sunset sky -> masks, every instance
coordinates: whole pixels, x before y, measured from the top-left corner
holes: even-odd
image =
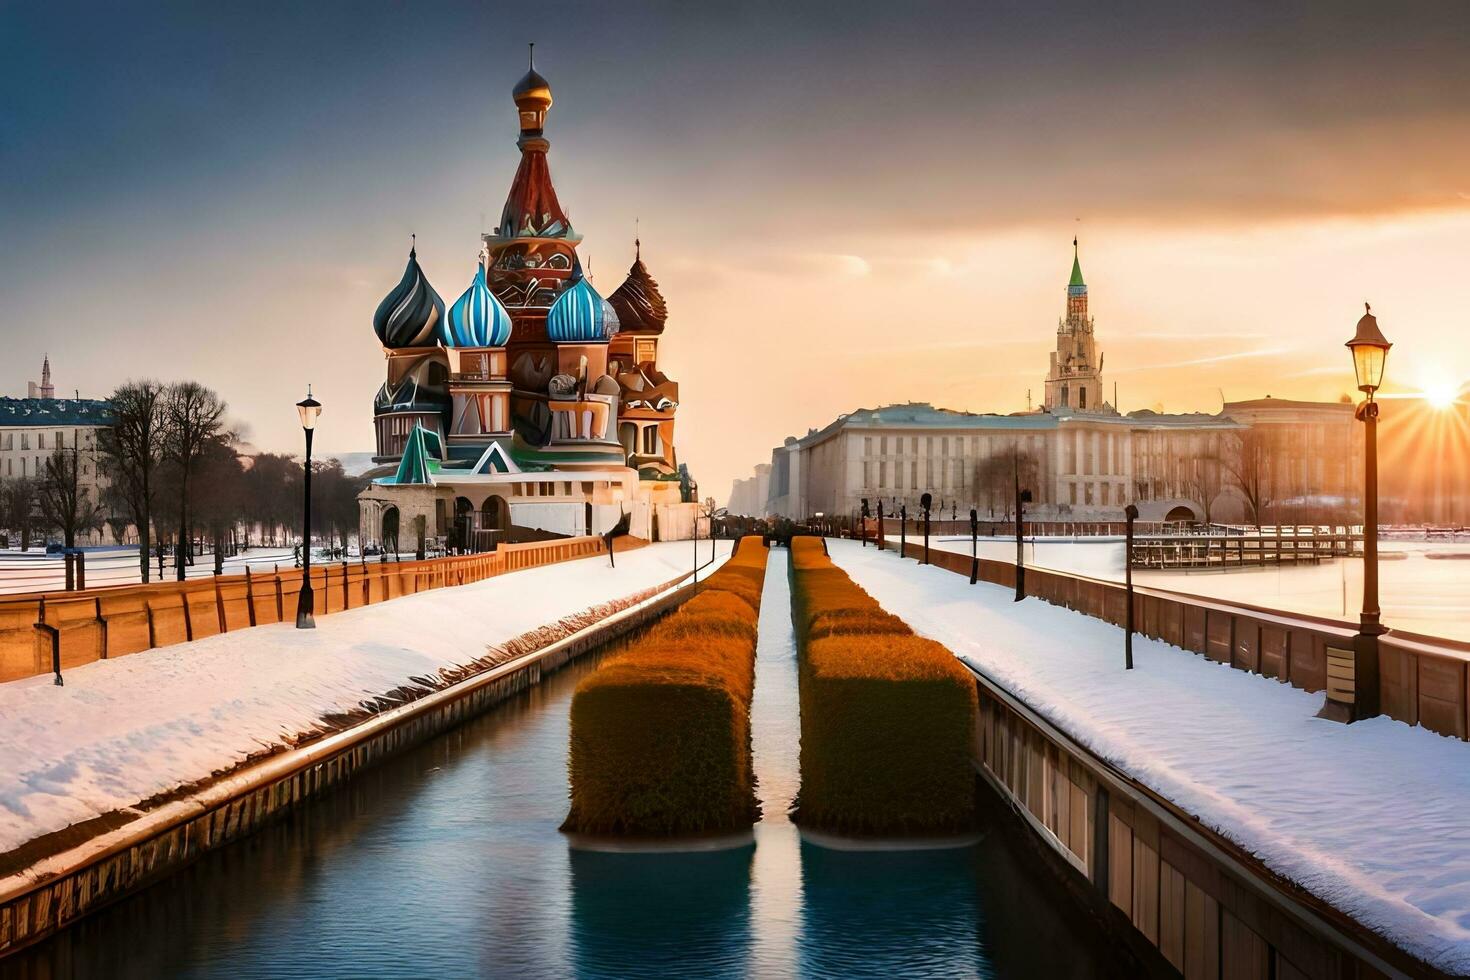
[[[671,312],[659,365],[681,384],[679,455],[717,498],[782,440],[856,407],[913,399],[965,410],[1018,411],[1040,393],[1077,234],[1110,395],[1116,381],[1122,409],[1217,410],[1225,400],[1271,395],[1334,399],[1353,386],[1345,342],[1368,299],[1390,340],[1389,387],[1445,390],[1470,378],[1466,277],[1470,259],[1470,3],[1156,4],[930,3],[694,3],[28,4],[0,1],[0,393],[20,395],[49,351],[59,392],[102,397],[126,377],[196,378],[218,389],[256,447],[294,452],[301,442],[293,405],[310,381],[325,407],[317,443],[330,453],[372,449],[371,401],[384,373],[371,313],[401,274],[412,232],[429,279],[449,303],[469,284],[482,232],[495,224],[518,159],[511,87],[525,70],[528,40],[556,98],[547,123],[553,176],[601,292],[616,288],[632,258],[635,219]]]

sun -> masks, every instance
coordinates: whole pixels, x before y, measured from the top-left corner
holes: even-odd
[[[1426,386],[1422,396],[1435,408],[1444,409],[1448,408],[1456,402],[1459,393],[1455,385],[1449,382],[1437,382]]]

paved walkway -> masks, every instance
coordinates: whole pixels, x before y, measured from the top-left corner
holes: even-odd
[[[1011,590],[984,584],[970,586],[966,577],[848,541],[828,541],[833,559],[888,610],[978,667],[1082,744],[1249,850],[1271,867],[1428,962],[1452,974],[1470,974],[1470,744],[1382,717],[1347,726],[1314,718],[1323,697],[1228,667],[1160,642],[1135,637],[1135,671],[1124,671],[1121,629],[1034,598],[1014,604]]]

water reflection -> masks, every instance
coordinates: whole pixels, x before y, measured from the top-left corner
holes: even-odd
[[[749,891],[754,844],[723,851],[671,853],[613,853],[571,850],[573,960],[578,976],[591,978],[640,976],[657,977],[744,977],[751,943]]]

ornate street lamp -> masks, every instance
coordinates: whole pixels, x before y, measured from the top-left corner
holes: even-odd
[[[1363,547],[1364,581],[1360,628],[1354,642],[1353,701],[1347,721],[1376,716],[1379,712],[1378,680],[1379,674],[1378,637],[1386,631],[1380,622],[1377,537],[1378,523],[1377,451],[1376,423],[1380,412],[1374,396],[1382,382],[1387,355],[1391,346],[1382,333],[1369,305],[1365,302],[1365,313],[1357,323],[1355,335],[1346,345],[1352,353],[1358,388],[1367,396],[1354,415],[1365,425],[1365,463]]]
[[[309,384],[307,397],[296,405],[305,435],[306,450],[304,472],[304,516],[302,549],[303,555],[303,579],[298,601],[296,628],[301,629],[314,629],[314,597],[310,578],[311,496],[311,455],[314,427],[322,409],[321,404],[313,398]]]

